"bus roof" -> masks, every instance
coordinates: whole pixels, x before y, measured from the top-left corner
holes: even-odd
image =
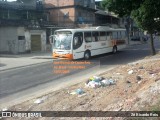
[[[115,28],[117,29],[108,27],[99,26],[97,27],[90,27],[84,28],[70,29],[60,29],[55,31],[69,31],[73,32],[84,31],[124,31],[127,29],[119,28]]]

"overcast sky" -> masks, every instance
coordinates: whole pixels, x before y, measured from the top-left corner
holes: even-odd
[[[9,1],[17,1],[15,0],[6,0]],[[103,1],[101,0],[94,0],[97,1]]]
[[[15,0],[6,0],[9,1],[17,1]]]

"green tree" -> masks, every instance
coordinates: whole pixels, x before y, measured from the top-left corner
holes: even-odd
[[[150,35],[151,41],[151,49],[152,55],[155,55],[156,53],[154,45],[153,34],[155,31],[156,30],[160,31],[160,0],[103,0],[101,4],[102,6],[103,7],[113,12],[121,17],[127,16],[131,16],[132,20],[133,18],[134,20],[141,29],[146,30],[147,30]]]

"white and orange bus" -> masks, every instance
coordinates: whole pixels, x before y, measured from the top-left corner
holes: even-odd
[[[53,57],[54,58],[63,58],[72,60],[73,59],[79,59],[81,58],[88,59],[92,56],[98,55],[110,52],[116,53],[118,49],[119,50],[126,47],[126,30],[124,29],[115,29],[107,27],[99,26],[100,27],[95,27],[80,29],[64,29],[56,30],[53,35],[50,36],[50,40],[52,45]]]

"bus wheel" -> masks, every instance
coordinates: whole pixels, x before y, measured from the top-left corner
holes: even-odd
[[[84,59],[86,60],[90,59],[91,56],[89,51],[86,51],[84,54]]]
[[[112,52],[115,53],[117,52],[117,46],[114,46]]]

